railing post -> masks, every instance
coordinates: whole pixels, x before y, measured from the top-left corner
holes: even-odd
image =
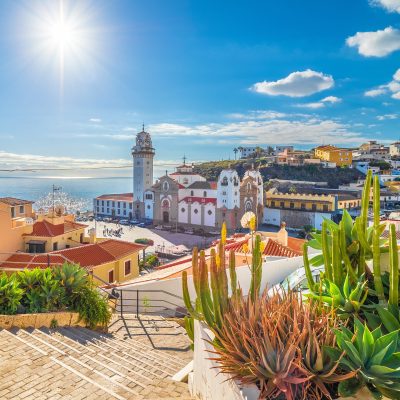
[[[123,317],[123,290],[120,290],[120,315],[122,319]]]
[[[139,290],[136,290],[136,317],[139,318]]]

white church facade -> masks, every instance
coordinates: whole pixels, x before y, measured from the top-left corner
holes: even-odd
[[[230,168],[222,170],[216,182],[210,182],[195,171],[193,164],[187,164],[185,157],[183,164],[177,167],[175,172],[166,173],[153,184],[153,161],[155,154],[150,134],[143,130],[137,134],[135,145],[132,149],[133,167],[133,193],[121,195],[102,195],[95,199],[95,215],[120,217],[120,213],[113,211],[111,207],[100,207],[106,196],[111,200],[110,196],[114,198],[114,204],[118,203],[119,196],[123,196],[125,201],[130,196],[131,200],[126,206],[125,215],[122,208],[123,217],[130,219],[152,221],[154,225],[161,225],[173,227],[189,228],[206,231],[220,228],[225,221],[229,230],[240,228],[240,220],[245,211],[254,211],[261,222],[264,205],[263,179],[258,169],[253,168],[247,171],[241,181],[236,171]]]

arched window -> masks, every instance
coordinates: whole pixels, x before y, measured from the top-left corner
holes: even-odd
[[[245,211],[247,212],[252,210],[252,203],[251,201],[247,201],[245,204]]]
[[[251,184],[249,181],[247,184],[247,192],[250,192],[251,190]]]
[[[193,197],[194,196],[194,192],[195,191],[191,190],[190,195],[191,196]]]
[[[194,214],[198,214],[198,209],[194,209]]]
[[[237,178],[235,176],[233,182],[234,182],[234,186],[238,186],[239,184],[239,182]]]
[[[226,176],[222,179],[221,184],[223,186],[228,186],[228,178]]]
[[[203,193],[203,197],[206,198],[207,196],[207,191],[204,191]]]
[[[168,191],[169,189],[169,185],[167,181],[166,180],[163,184],[163,189],[164,191]]]

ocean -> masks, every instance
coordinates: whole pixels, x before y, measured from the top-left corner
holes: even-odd
[[[66,194],[70,198],[75,199],[81,211],[92,210],[93,198],[106,193],[123,193],[132,192],[132,178],[128,177],[94,178],[70,177],[0,177],[0,197],[4,197],[8,196],[35,201],[42,200],[52,192],[52,184],[61,188],[62,193]]]

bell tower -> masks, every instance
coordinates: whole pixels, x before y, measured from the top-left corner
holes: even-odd
[[[152,187],[153,183],[153,159],[155,154],[155,150],[152,146],[152,142],[150,134],[144,130],[144,124],[141,132],[137,133],[136,138],[136,144],[132,147],[133,167],[133,201],[143,203],[144,201],[144,192]]]

